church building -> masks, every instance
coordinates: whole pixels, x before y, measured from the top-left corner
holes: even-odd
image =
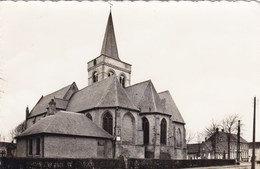
[[[79,90],[77,86],[73,81],[73,83],[45,96],[42,96],[32,110],[26,109],[25,129],[17,138],[17,157],[23,157],[54,158],[117,158],[121,156],[128,158],[182,159],[186,158],[185,123],[169,91],[157,92],[151,80],[144,81],[133,85],[131,83],[131,64],[125,62],[119,57],[111,12],[110,12],[106,28],[100,56],[99,56],[88,62],[88,86]]]

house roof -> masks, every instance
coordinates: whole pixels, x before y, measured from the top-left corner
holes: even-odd
[[[45,96],[42,96],[38,102],[35,106],[31,111],[29,117],[35,116],[39,114],[41,114],[47,112],[48,103],[49,103],[51,99],[53,99],[55,100],[57,109],[66,109],[68,101],[67,100],[66,96],[70,89],[77,84],[73,83],[72,84],[65,87],[52,93]],[[77,86],[76,89],[77,91]]]
[[[200,143],[196,144],[187,144],[188,155],[189,154],[195,154],[200,153],[200,149],[201,145]]]
[[[260,148],[260,142],[255,142],[255,148]],[[248,144],[250,149],[254,148],[253,147],[253,142],[249,142]]]
[[[70,102],[68,105],[67,110],[70,111],[78,112],[94,108],[111,107],[121,107],[139,111],[137,107],[133,104],[126,92],[119,82],[115,75],[105,79],[99,82],[97,82],[91,85],[84,88],[76,93],[75,93]]]
[[[171,96],[170,92],[169,91],[165,91],[160,93],[159,94],[160,98],[163,100],[165,104],[164,105],[164,111],[167,113],[172,115],[171,118],[174,121],[182,123],[185,123],[183,118],[176,105],[174,101]]]
[[[60,134],[64,135],[81,136],[90,137],[107,138],[112,139],[112,136],[94,123],[83,114],[64,111],[59,111],[54,115],[50,115],[43,118],[19,135],[18,137],[22,137],[32,135],[45,133],[46,134]]]
[[[116,41],[114,29],[112,17],[111,10],[110,12],[107,24],[105,33],[102,47],[101,54],[111,57],[117,60],[120,60],[118,55],[118,51]]]

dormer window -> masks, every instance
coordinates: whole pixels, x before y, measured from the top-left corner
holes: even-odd
[[[123,88],[124,86],[125,88],[125,75],[121,74],[119,78],[119,81]]]
[[[92,76],[93,83],[97,82],[98,80],[98,73],[95,71]]]

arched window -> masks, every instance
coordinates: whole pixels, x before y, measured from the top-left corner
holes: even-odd
[[[98,73],[95,71],[92,76],[93,83],[97,82],[98,80]]]
[[[161,128],[160,143],[162,144],[166,144],[167,129],[167,123],[165,119],[163,118],[161,122]]]
[[[142,122],[143,136],[143,144],[147,145],[148,143],[149,145],[149,122],[147,118],[145,117],[142,118]]]
[[[92,117],[90,113],[87,113],[86,116],[88,118],[91,120],[92,120]]]
[[[180,128],[177,129],[176,137],[177,139],[176,138],[177,146],[177,147],[181,147],[182,145],[182,137]]]
[[[112,135],[114,134],[112,134],[113,130],[113,120],[112,115],[108,112],[106,112],[103,117],[103,129]]]
[[[121,131],[122,143],[125,144],[134,144],[135,142],[135,119],[133,115],[129,112],[125,114],[122,119],[122,125],[123,123]]]
[[[123,88],[124,86],[125,88],[125,75],[123,74],[121,74],[119,78],[119,81]]]
[[[114,75],[114,73],[111,69],[108,73],[108,77],[110,77],[110,76]]]

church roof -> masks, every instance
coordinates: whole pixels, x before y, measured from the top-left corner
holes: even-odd
[[[176,105],[174,101],[171,96],[170,92],[169,91],[166,91],[159,93],[160,98],[165,102],[164,107],[164,111],[167,113],[172,115],[171,118],[174,121],[182,123],[185,123],[183,118]]]
[[[65,87],[59,90],[45,96],[42,96],[38,102],[35,106],[31,111],[29,117],[35,116],[36,115],[47,112],[47,108],[48,104],[51,99],[55,99],[57,109],[66,109],[68,102],[66,97],[68,93],[71,88],[72,87],[77,85],[74,83],[72,83],[72,84]]]
[[[101,54],[111,57],[117,60],[121,60],[119,58],[117,46],[116,41],[114,29],[113,23],[112,16],[111,12],[110,12],[107,24],[105,33],[102,47]]]
[[[140,111],[144,113],[153,112],[164,113],[163,110],[163,103],[160,98],[153,85],[151,81],[152,80],[150,80],[130,86],[126,88],[126,91],[129,96],[134,103],[140,110]]]
[[[94,108],[115,107],[121,107],[139,111],[138,110],[138,109],[132,102],[128,96],[126,92],[119,82],[115,75],[105,79],[99,82],[97,82],[91,85],[86,87],[74,94],[68,105],[67,110],[70,111],[78,112]]]
[[[89,119],[83,114],[70,112],[63,111],[59,111],[54,115],[50,115],[43,118],[38,121],[32,126],[26,130],[21,134],[17,137],[22,137],[30,135],[41,134],[41,133],[52,134],[60,134],[64,135],[81,136],[90,137],[107,138],[112,139],[112,136],[104,130],[99,127],[93,122]]]

